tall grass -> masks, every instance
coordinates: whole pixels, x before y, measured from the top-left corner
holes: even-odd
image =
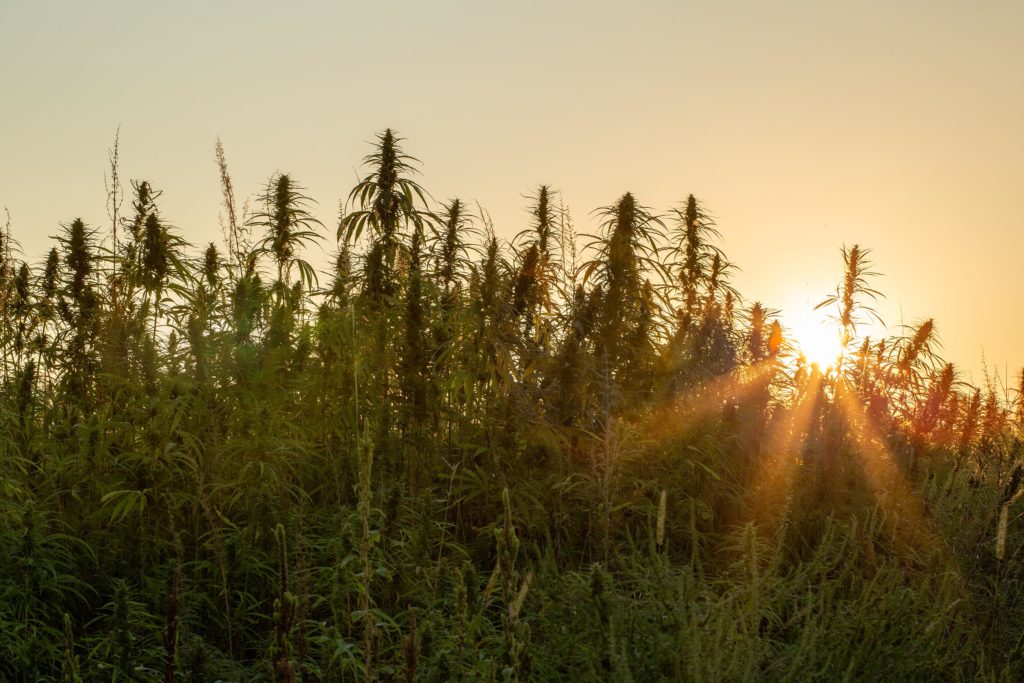
[[[1021,396],[968,385],[939,353],[938,328],[930,318],[883,340],[861,335],[879,293],[865,247],[843,248],[838,288],[821,303],[833,314],[844,353],[835,370],[806,365],[773,308],[744,298],[728,281],[731,268],[710,213],[693,195],[662,214],[627,191],[598,212],[596,232],[578,246],[572,219],[556,189],[542,184],[530,195],[525,225],[502,226],[503,242],[483,209],[453,198],[437,203],[417,180],[418,164],[389,129],[379,135],[330,237],[293,174],[276,172],[241,210],[220,141],[215,149],[223,201],[223,241],[194,248],[160,209],[161,191],[142,179],[131,181],[130,207],[122,212],[117,144],[111,152],[109,230],[72,217],[39,264],[22,255],[9,224],[0,235],[0,678],[13,681],[206,680],[1018,680],[1024,676],[1020,503],[1024,452]],[[335,241],[330,268],[318,270],[310,249]]]

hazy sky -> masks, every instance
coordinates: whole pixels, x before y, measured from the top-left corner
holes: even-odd
[[[526,225],[523,195],[542,181],[559,188],[583,232],[593,227],[588,214],[630,189],[643,203],[663,210],[694,193],[717,218],[741,293],[796,316],[833,289],[840,274],[839,246],[856,242],[871,247],[888,298],[880,307],[889,324],[935,316],[947,356],[978,373],[983,348],[990,366],[1023,365],[1024,222],[1024,2],[524,2],[57,2],[1,0],[0,13],[0,204],[10,208],[16,234],[30,257],[42,257],[59,223],[80,216],[93,225],[107,222],[103,175],[114,130],[121,125],[122,175],[149,180],[162,191],[161,213],[195,243],[218,239],[219,192],[212,144],[221,136],[239,196],[253,195],[273,171],[289,171],[320,201],[321,218],[333,229],[338,200],[346,196],[374,132],[391,125],[406,138],[406,149],[423,161],[424,183],[435,197],[478,200],[494,217],[499,236],[510,236]]]

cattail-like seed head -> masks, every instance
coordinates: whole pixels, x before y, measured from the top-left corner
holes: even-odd
[[[656,543],[659,548],[664,545],[665,535],[665,525],[667,513],[667,490],[662,489],[659,498],[658,511],[656,523]]]
[[[1005,504],[1001,506],[998,525],[997,529],[995,554],[997,559],[1001,561],[1005,559],[1008,525],[1009,505]]]

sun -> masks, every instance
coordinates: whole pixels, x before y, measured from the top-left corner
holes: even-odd
[[[838,332],[827,321],[818,319],[809,316],[790,325],[789,335],[798,352],[804,355],[808,363],[816,364],[823,370],[836,367],[843,350]]]

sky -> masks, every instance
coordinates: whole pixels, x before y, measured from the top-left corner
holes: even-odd
[[[643,204],[664,212],[693,193],[717,220],[726,254],[740,268],[733,281],[747,300],[760,300],[796,323],[839,283],[842,245],[868,246],[880,277],[873,283],[888,296],[877,308],[891,327],[934,316],[947,358],[964,367],[966,377],[982,383],[984,370],[1014,373],[1024,364],[1024,317],[1017,310],[1024,291],[1024,2],[726,2],[529,2],[108,2],[1,1],[0,12],[0,204],[10,211],[14,231],[29,259],[41,259],[60,224],[79,216],[92,225],[106,225],[104,174],[114,133],[120,127],[122,177],[147,180],[163,192],[160,212],[193,244],[220,239],[220,196],[213,147],[221,138],[239,197],[254,196],[274,171],[290,172],[307,189],[332,237],[339,201],[347,195],[376,131],[392,126],[422,164],[422,182],[435,198],[477,201],[491,214],[499,237],[510,237],[528,225],[525,196],[542,182],[559,189],[581,232],[595,229],[591,212],[631,190]]]

